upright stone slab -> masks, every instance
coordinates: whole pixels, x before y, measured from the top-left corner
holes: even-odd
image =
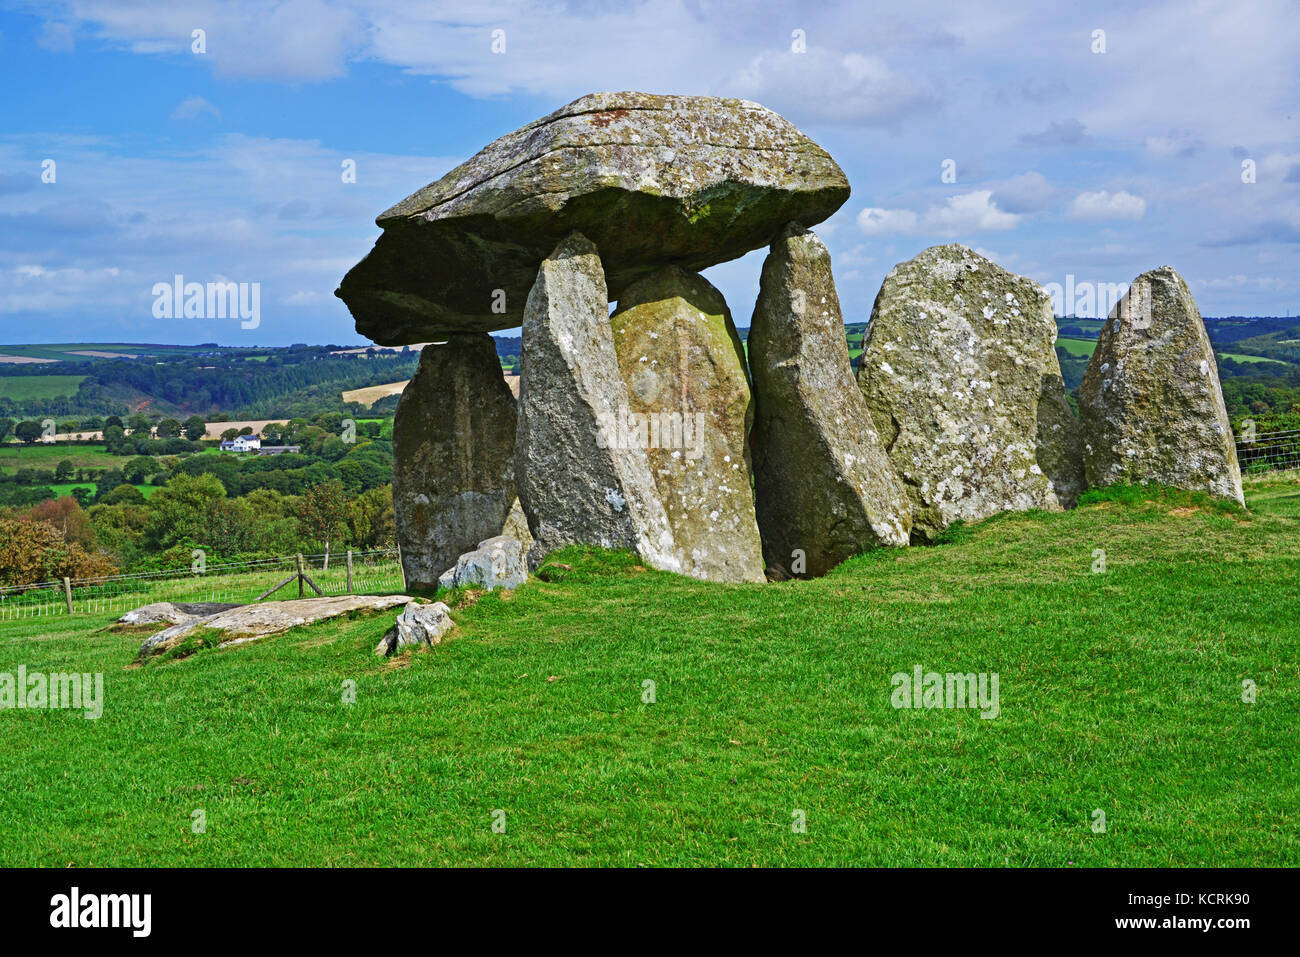
[[[760,287],[748,339],[756,412],[752,437],[758,522],[769,570],[819,576],[851,556],[876,545],[907,546],[911,525],[911,505],[882,445],[853,376],[829,252],[816,234],[791,223],[773,244],[763,266]]]
[[[533,567],[549,552],[568,544],[592,544],[610,548],[631,548],[655,568],[679,572],[670,528],[642,449],[620,450],[608,442],[608,424],[628,402],[627,388],[620,374],[609,326],[607,294],[600,257],[593,243],[577,232],[564,239],[542,264],[523,311],[520,408],[515,450],[520,500],[535,542],[528,559]]]
[[[1213,350],[1196,304],[1184,280],[1172,267],[1166,266],[1141,274],[1114,308],[1102,330],[1079,392],[1080,422],[1088,485],[1098,488],[1118,483],[1155,483],[1205,492],[1244,503],[1235,443],[1224,403]]]
[[[503,378],[494,342],[486,333],[453,336],[444,344],[430,344],[423,349],[418,369],[399,399],[393,430],[394,460],[393,490],[395,521],[408,588],[434,588],[441,574],[481,541],[503,533],[515,501],[514,458],[516,402]]]
[[[929,540],[955,520],[975,521],[1001,511],[1071,507],[1084,487],[1077,426],[1068,406],[1055,352],[1056,329],[1049,295],[1036,283],[1006,270],[962,245],[935,246],[892,269],[876,299],[857,379],[890,458],[912,501],[912,540]]]
[[[645,448],[655,484],[672,529],[676,557],[684,574],[711,581],[764,581],[762,549],[755,517],[748,439],[753,413],[743,349],[723,295],[699,274],[670,265],[629,286],[610,320],[619,365],[629,390],[629,406],[617,416],[617,444],[621,455]]]

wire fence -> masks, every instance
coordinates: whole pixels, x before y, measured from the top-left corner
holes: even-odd
[[[1238,462],[1242,472],[1254,472],[1295,469],[1300,468],[1300,429],[1267,433],[1246,434],[1237,443]]]
[[[316,592],[298,578],[300,556],[304,573],[326,596],[353,593],[396,592],[405,587],[397,549],[331,553],[327,567],[325,554],[281,557],[256,561],[207,565],[200,570],[180,569],[0,587],[0,620],[66,615],[120,613],[154,602],[196,603],[201,602],[249,603],[258,599],[277,600],[304,597],[316,597]]]

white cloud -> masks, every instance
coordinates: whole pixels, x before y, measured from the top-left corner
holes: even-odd
[[[1257,179],[1266,181],[1295,183],[1300,181],[1300,153],[1294,154],[1276,152],[1266,155],[1258,164]]]
[[[56,20],[51,20],[43,23],[36,41],[39,46],[51,52],[60,53],[69,53],[75,49],[76,41],[76,26],[72,24]]]
[[[166,3],[123,3],[118,0],[66,0],[61,18],[70,24],[83,23],[102,42],[143,55],[201,56],[219,75],[315,82],[345,76],[348,59],[359,52],[365,38],[367,19],[360,4],[325,3],[320,0],[283,0],[274,4],[209,0],[176,0]],[[206,53],[191,53],[192,30],[204,30]]]
[[[1127,220],[1139,220],[1145,215],[1146,207],[1145,200],[1126,191],[1110,192],[1102,190],[1082,193],[1075,197],[1067,211],[1067,215],[1072,219],[1084,221],[1101,221],[1118,219]]]
[[[197,118],[205,113],[220,118],[220,110],[200,95],[189,95],[171,112],[171,118],[180,120]]]
[[[829,50],[810,47],[805,53],[765,52],[754,58],[734,76],[729,84],[738,94],[762,103],[779,112],[795,108],[801,118],[812,119],[829,124],[896,124],[911,116],[934,110],[939,102],[935,94],[903,74],[891,69],[881,57],[856,53],[839,54]]]
[[[182,153],[169,146],[144,155],[124,156],[115,143],[37,135],[0,137],[0,168],[39,168],[39,158],[51,150],[80,177],[60,177],[57,185],[8,195],[0,217],[0,323],[16,319],[25,325],[37,314],[68,329],[86,330],[89,313],[122,323],[121,335],[197,341],[248,338],[238,330],[199,325],[163,327],[151,314],[153,284],[182,273],[189,281],[260,282],[264,315],[257,341],[302,341],[305,321],[323,341],[356,341],[352,320],[333,292],[344,273],[368,251],[377,232],[372,217],[401,197],[436,179],[458,162],[457,158],[384,155],[349,150],[346,156],[357,161],[357,183],[341,182],[342,153],[305,140],[255,138],[237,134],[217,137],[205,148]],[[309,219],[283,219],[280,212],[291,203],[308,210]],[[5,333],[15,342],[32,336],[29,329]]]
[[[1250,277],[1240,274],[1217,278],[1194,280],[1192,284],[1199,289],[1210,290],[1226,289],[1231,290],[1249,288],[1264,291],[1283,290],[1292,285],[1291,281],[1285,278],[1269,276],[1256,276]]]
[[[1144,141],[1144,148],[1151,155],[1158,158],[1189,158],[1202,150],[1204,144],[1194,134],[1185,131],[1172,133],[1167,136],[1155,137],[1147,137]]]
[[[1028,171],[993,185],[992,201],[1000,208],[1011,213],[1029,213],[1047,209],[1052,205],[1057,192],[1044,175],[1036,171]]]
[[[864,234],[872,236],[895,234],[934,234],[948,239],[975,232],[1008,230],[1014,228],[1021,220],[1022,216],[999,209],[993,200],[991,190],[978,190],[950,197],[943,205],[930,206],[922,215],[906,209],[866,208],[858,215],[858,226]]]
[[[863,233],[870,236],[876,236],[900,233],[907,234],[915,232],[919,219],[916,213],[910,210],[869,207],[862,210],[857,219],[858,225]]]

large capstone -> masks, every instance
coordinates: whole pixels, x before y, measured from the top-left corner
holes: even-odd
[[[453,336],[444,344],[430,344],[422,351],[418,369],[399,399],[393,430],[394,460],[393,489],[395,520],[408,588],[436,588],[440,574],[481,541],[501,534],[508,524],[516,497],[514,473],[516,402],[504,380],[494,342],[486,333]]]
[[[788,121],[757,104],[745,100],[624,93],[593,93],[493,142],[469,160],[377,217],[384,231],[371,252],[345,276],[336,294],[348,304],[360,333],[387,346],[425,341],[456,331],[490,331],[518,326],[540,262],[570,231],[581,231],[600,248],[611,298],[620,299],[625,286],[667,264],[697,271],[768,244],[773,234],[789,219],[812,225],[832,215],[850,195],[847,179],[831,157]]]
[[[929,540],[955,520],[975,521],[1002,511],[1071,507],[1084,487],[1076,421],[1069,409],[1055,351],[1056,328],[1049,295],[1037,283],[1011,273],[963,245],[935,246],[891,270],[876,299],[858,373],[858,383],[890,458],[912,501],[912,540]]]
[[[773,244],[764,265],[748,341],[756,409],[753,448],[758,521],[767,565],[776,578],[791,574],[821,575],[854,554],[878,545],[907,545],[911,526],[911,504],[897,478],[854,379],[828,250],[816,235],[792,223]]]
[[[1172,267],[1164,266],[1139,275],[1113,309],[1102,330],[1079,391],[1080,425],[1088,484],[1097,488],[1119,483],[1140,484],[1154,483],[1205,492],[1244,503],[1235,444],[1223,399],[1214,353],[1196,304],[1184,280]]]
[[[566,238],[542,264],[525,308],[522,327],[521,386],[515,461],[519,495],[534,541],[528,560],[533,567],[552,550],[569,544],[589,544],[616,549],[631,548],[653,567],[680,572],[667,517],[657,494],[644,449],[619,449],[606,437],[609,424],[630,401],[619,369],[610,328],[608,298],[597,247],[579,233]]]
[[[761,543],[755,517],[748,436],[753,414],[743,348],[722,294],[698,273],[672,266],[658,271],[628,287],[609,320],[621,373],[628,386],[629,404],[607,423],[609,442],[620,455],[647,455],[656,488],[672,530],[676,556],[683,574],[712,581],[763,581],[764,571]]]

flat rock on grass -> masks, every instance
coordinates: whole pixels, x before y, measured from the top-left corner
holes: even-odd
[[[234,603],[184,603],[164,601],[153,603],[131,610],[123,615],[117,620],[117,624],[134,626],[168,624],[173,625],[180,624],[241,606]]]
[[[433,646],[441,643],[442,639],[455,627],[448,606],[441,602],[422,604],[409,602],[393,625],[380,641],[374,650],[375,655],[390,656],[405,646]]]
[[[378,612],[411,602],[411,597],[403,595],[369,596],[348,595],[258,603],[242,605],[175,625],[152,636],[143,643],[139,653],[141,659],[153,657],[171,650],[184,642],[188,637],[204,632],[219,646],[235,642],[243,642],[282,632],[294,627],[336,617],[358,611]]]

